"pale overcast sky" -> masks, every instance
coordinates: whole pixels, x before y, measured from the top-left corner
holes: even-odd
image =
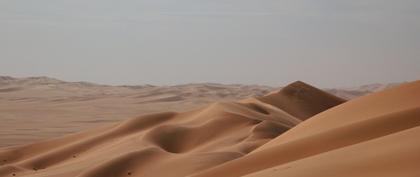
[[[0,75],[21,76],[48,76],[71,81],[81,80],[109,84],[145,84],[168,85],[198,82],[258,84],[279,86],[295,80],[302,80],[321,87],[354,86],[368,83],[387,82],[394,82],[420,79],[420,0],[119,0],[0,0]]]

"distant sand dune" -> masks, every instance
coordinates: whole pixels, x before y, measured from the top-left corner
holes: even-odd
[[[284,110],[294,116],[306,119],[316,114],[339,104],[345,102],[345,100],[322,91],[305,83],[299,81],[294,83],[284,88],[279,92],[275,93],[259,98],[260,101],[270,104]]]

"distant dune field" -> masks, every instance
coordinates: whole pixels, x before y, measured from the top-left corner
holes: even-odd
[[[7,76],[0,76],[0,147],[19,145],[69,134],[106,124],[113,123],[130,118],[142,115],[167,111],[175,111],[179,112],[193,110],[215,102],[226,101],[235,101],[258,96],[262,96],[278,89],[273,87],[254,85],[228,85],[208,83],[171,86],[153,86],[149,85],[135,86],[114,86],[102,85],[84,82],[68,82],[46,77],[15,78]],[[349,99],[370,93],[385,85],[375,84],[365,88],[335,89],[327,89],[332,93],[344,98]]]

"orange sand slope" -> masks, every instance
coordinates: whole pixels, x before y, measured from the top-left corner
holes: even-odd
[[[275,93],[262,97],[233,102],[215,103],[200,109],[183,113],[170,112],[143,116],[123,122],[60,138],[25,146],[0,150],[0,176],[63,177],[96,177],[149,176],[169,177],[194,176],[199,177],[234,176],[420,176],[420,170],[416,169],[420,162],[419,143],[415,141],[420,134],[420,81],[418,81],[346,102],[339,98],[301,82],[296,82]]]
[[[169,111],[182,112],[194,110],[208,105],[215,102],[230,102],[263,95],[278,89],[271,87],[258,85],[222,84],[209,83],[189,84],[170,86],[154,86],[148,85],[126,86],[114,86],[83,82],[69,82],[47,77],[39,77],[17,78],[6,76],[0,76],[0,148],[26,144],[38,141],[67,135],[107,124],[117,123],[128,118],[149,114]],[[348,99],[354,98],[392,86],[388,84],[372,84],[359,87],[334,89],[324,89],[330,93]],[[300,112],[299,107],[295,110],[286,109],[293,115]],[[281,105],[283,98],[275,98]],[[297,115],[307,117],[309,115]],[[318,109],[314,112],[322,111]]]
[[[417,140],[420,135],[420,81],[404,84],[398,87],[350,101],[323,112],[302,123],[243,157],[204,171],[192,176],[198,177],[223,176],[236,176],[265,177],[280,176],[284,177],[307,176],[315,177],[336,176],[345,176],[352,177],[356,176],[407,177],[413,177],[420,176],[420,170],[418,166],[420,162],[420,144]]]
[[[298,124],[309,117],[344,102],[343,100],[301,82],[296,82],[275,93],[260,98],[244,100],[240,102],[227,102],[215,103],[201,109],[183,113],[170,112],[143,116],[120,123],[65,137],[19,147],[0,150],[0,176],[9,176],[54,177],[71,177],[75,176],[84,177],[151,176],[187,176],[234,159],[240,158]]]
[[[138,86],[113,86],[82,82],[68,82],[46,77],[14,78],[0,75],[0,147],[26,144],[42,140],[58,137],[112,123],[116,123],[131,117],[136,117],[142,115],[170,111],[182,112],[197,109],[218,101],[235,101],[255,96],[262,96],[270,92],[273,88],[265,86],[251,85],[229,85],[208,83],[167,86],[152,86],[148,85]]]

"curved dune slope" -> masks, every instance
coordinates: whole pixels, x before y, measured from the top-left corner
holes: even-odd
[[[362,176],[366,177],[375,176],[388,176],[411,177],[420,176],[420,171],[417,166],[420,162],[420,143],[416,140],[420,135],[420,81],[417,81],[347,102],[316,115],[260,147],[248,155],[193,175],[197,177],[208,177],[212,176],[225,177],[243,176],[258,177],[269,177],[280,176],[284,177],[307,176],[313,177],[336,176]]]
[[[299,117],[303,119],[306,119],[318,113],[342,103],[346,101],[343,99],[327,93],[319,89],[300,81],[298,81],[289,85],[278,92],[270,94],[266,96],[257,99],[263,102],[270,104],[279,108],[286,111],[295,117]]]
[[[251,99],[238,102],[215,103],[198,110],[182,113],[169,112],[138,117],[116,124],[60,138],[24,146],[0,150],[0,176],[55,177],[91,177],[154,176],[165,177],[188,176],[235,159],[242,158],[259,147],[298,124],[302,121],[344,101],[307,85],[301,82],[297,82],[285,88],[280,92],[257,99]]]

